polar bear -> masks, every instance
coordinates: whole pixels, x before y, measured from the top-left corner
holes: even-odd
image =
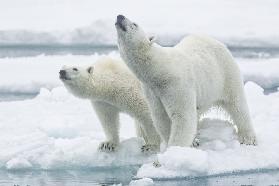
[[[127,67],[123,61],[117,60],[107,57],[108,58],[103,58],[94,63],[94,65],[87,67],[64,67],[59,71],[60,78],[68,90],[77,97],[90,100],[102,125],[104,131],[107,139],[108,140],[100,144],[99,149],[102,151],[114,151],[119,143],[119,113],[121,112],[126,113],[135,119],[135,122],[138,136],[142,136],[145,140],[145,144],[141,149],[144,153],[157,151],[160,146],[160,137],[154,128],[150,112],[148,108],[148,105],[144,97],[140,82],[137,79]]]
[[[142,83],[151,111],[154,125],[164,142],[169,146],[190,146],[192,143],[197,131],[197,124],[200,116],[211,108],[216,106],[224,108],[228,113],[238,129],[239,140],[241,144],[256,145],[256,138],[254,130],[252,126],[247,103],[244,92],[243,83],[240,71],[231,54],[223,44],[207,36],[191,35],[185,38],[173,47],[163,47],[155,43],[153,37],[148,38],[144,32],[139,26],[122,15],[118,15],[115,25],[117,31],[118,45],[121,57],[123,58],[127,65]]]

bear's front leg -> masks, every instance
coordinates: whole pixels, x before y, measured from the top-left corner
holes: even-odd
[[[137,119],[135,121],[137,131],[137,135],[138,137],[142,137],[144,139],[145,143],[141,148],[141,152],[145,154],[150,154],[158,152],[160,149],[160,137],[157,132],[153,124],[151,117],[145,117],[149,115],[150,114],[142,114],[144,115],[139,115]]]
[[[199,147],[200,145],[200,139],[196,137],[195,137],[192,144],[192,147]]]
[[[141,147],[141,152],[145,154],[152,154],[160,151],[160,145],[158,145],[146,144]]]
[[[102,142],[99,146],[99,150],[107,152],[112,152],[116,150],[119,143],[119,110],[115,107],[114,106],[107,103],[98,101],[99,102],[92,102],[93,105],[97,115],[100,121],[106,136],[107,140],[108,141]]]
[[[148,103],[151,113],[154,127],[159,134],[162,142],[166,144],[168,142],[170,134],[170,128],[171,122],[169,117],[165,110],[165,109],[161,101],[158,96],[156,96],[154,92],[147,86],[143,86],[145,95],[148,101]],[[150,132],[150,130],[147,130],[147,132]]]
[[[196,101],[196,97],[194,93],[189,92],[189,90],[185,91],[178,91],[182,89],[182,88],[178,89],[174,89],[170,92],[161,98],[163,104],[171,120],[171,126],[170,137],[168,142],[168,146],[180,146],[184,147],[184,146],[188,147],[192,146],[194,140],[196,136],[197,130],[197,118]]]

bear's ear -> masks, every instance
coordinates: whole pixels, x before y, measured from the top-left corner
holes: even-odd
[[[155,36],[150,36],[149,38],[150,44],[153,44],[155,42],[156,38]]]
[[[87,68],[87,72],[90,74],[92,74],[94,69],[94,68],[95,67],[91,66]]]

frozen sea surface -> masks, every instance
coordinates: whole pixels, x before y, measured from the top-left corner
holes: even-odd
[[[54,88],[53,90],[41,89],[40,94],[33,99],[0,103],[0,169],[8,174],[17,176],[23,172],[22,176],[30,174],[35,171],[37,176],[47,175],[53,171],[61,170],[63,175],[65,171],[71,170],[85,176],[97,170],[117,170],[121,171],[123,167],[138,167],[143,164],[138,171],[133,169],[124,171],[124,175],[134,175],[138,178],[145,177],[153,177],[154,181],[184,179],[185,182],[202,182],[206,180],[220,180],[227,176],[232,180],[241,179],[239,175],[250,173],[256,180],[255,172],[260,175],[268,171],[279,168],[278,143],[278,133],[279,129],[277,124],[278,118],[279,93],[264,95],[263,89],[254,83],[248,82],[245,87],[246,92],[255,128],[258,138],[259,146],[250,146],[240,145],[236,139],[235,130],[223,114],[216,112],[212,112],[201,121],[199,130],[200,144],[199,149],[174,147],[170,148],[164,153],[156,155],[142,155],[139,148],[144,142],[140,139],[134,137],[133,121],[127,115],[121,115],[121,144],[117,152],[112,154],[102,153],[97,151],[98,144],[105,139],[99,122],[88,101],[75,98],[62,87]],[[155,169],[151,163],[158,159],[163,166]],[[110,178],[110,174],[118,180],[118,176],[112,173],[103,173]],[[213,175],[223,176],[219,179],[215,179]],[[276,170],[270,174],[278,175]],[[88,170],[81,174],[79,170]],[[232,178],[230,174],[237,176]],[[207,178],[203,176],[213,176]]]
[[[14,184],[23,185],[81,185],[115,184],[132,185],[140,184],[171,185],[237,185],[242,184],[267,185],[278,184],[279,153],[278,138],[276,131],[279,131],[278,125],[279,95],[277,91],[279,84],[278,66],[279,59],[274,56],[246,58],[244,56],[236,58],[242,72],[246,84],[245,89],[254,124],[260,144],[256,147],[239,145],[233,127],[226,116],[221,112],[214,111],[208,114],[200,123],[200,134],[201,146],[197,149],[173,147],[169,149],[164,153],[149,156],[141,154],[140,147],[143,143],[142,139],[136,138],[132,119],[125,115],[121,115],[121,144],[119,150],[113,154],[101,153],[97,151],[98,144],[105,139],[101,126],[88,101],[77,99],[67,92],[58,78],[58,71],[64,65],[88,65],[107,54],[114,58],[119,58],[119,52],[104,52],[100,54],[96,53],[85,55],[47,55],[0,58],[0,177],[0,185]],[[163,166],[155,169],[151,163],[158,159]],[[144,177],[152,178],[154,180],[147,179],[131,182],[132,177],[138,179]]]

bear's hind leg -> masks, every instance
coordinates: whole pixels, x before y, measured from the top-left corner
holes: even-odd
[[[144,138],[143,128],[142,130],[141,125],[141,123],[137,120],[135,120],[135,124],[136,134],[137,137],[141,137]]]
[[[252,145],[257,145],[257,142],[255,133],[252,124],[251,120],[247,103],[245,97],[244,92],[240,93],[239,92],[232,95],[232,96],[229,101],[225,102],[224,104],[224,108],[228,113],[233,121],[233,123],[237,126],[238,130],[238,135],[239,141],[241,144]],[[234,91],[230,92],[233,93]]]

